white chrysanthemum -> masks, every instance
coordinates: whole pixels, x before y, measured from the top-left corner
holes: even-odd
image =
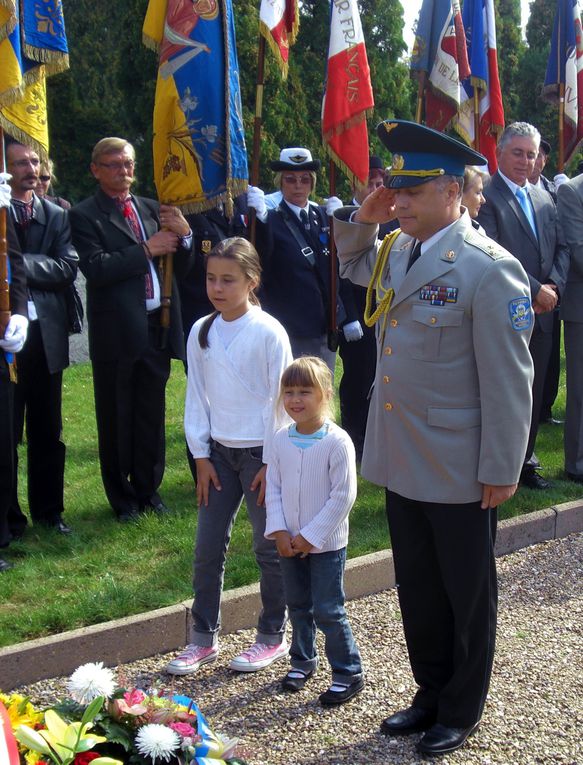
[[[87,704],[99,696],[111,697],[115,689],[115,682],[112,670],[103,667],[103,662],[89,663],[79,666],[67,681],[67,689],[73,699],[81,704]]]
[[[180,738],[176,732],[170,728],[160,724],[147,724],[140,728],[135,739],[135,745],[137,750],[140,754],[151,758],[154,764],[158,758],[168,762],[180,745]]]

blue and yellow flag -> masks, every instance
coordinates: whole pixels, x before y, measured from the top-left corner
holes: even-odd
[[[46,77],[67,69],[69,65],[67,44],[61,0],[0,0],[0,125],[8,135],[31,146],[42,156],[48,155],[48,128],[46,98]]]
[[[150,0],[143,27],[143,43],[159,52],[159,63],[153,121],[153,151],[155,180],[160,202],[179,206],[185,212],[198,212],[213,208],[220,202],[225,203],[227,214],[231,213],[234,197],[246,190],[248,174],[232,4],[231,0]]]

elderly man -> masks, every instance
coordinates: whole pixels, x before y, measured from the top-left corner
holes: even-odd
[[[527,346],[533,322],[527,277],[519,262],[495,243],[476,231],[461,205],[464,165],[486,162],[484,158],[466,146],[425,126],[401,120],[388,120],[377,127],[378,136],[394,156],[387,184],[367,197],[360,208],[344,208],[335,213],[335,231],[341,274],[364,286],[375,287],[377,304],[369,309],[377,321],[378,359],[361,469],[363,477],[386,488],[386,504],[403,625],[413,674],[419,687],[411,706],[384,719],[381,730],[390,736],[425,731],[417,746],[423,754],[442,754],[459,748],[478,726],[488,690],[496,631],[497,588],[494,549],[497,507],[515,493],[527,439],[531,406],[532,365]],[[397,216],[401,227],[377,244],[378,225]],[[507,414],[500,415],[510,401]]]
[[[0,548],[6,548],[13,537],[10,525],[10,508],[13,496],[15,472],[13,463],[15,451],[13,420],[13,386],[10,375],[9,364],[13,359],[13,354],[21,351],[26,339],[28,326],[26,280],[22,256],[12,219],[9,213],[11,196],[8,181],[11,175],[0,172],[0,209],[6,217],[7,231],[8,256],[10,267],[10,280],[8,285],[10,314],[7,324],[0,325],[0,391]],[[0,574],[12,568],[11,563],[0,556]]]
[[[75,206],[70,212],[73,238],[80,255],[80,267],[87,280],[87,311],[90,355],[92,362],[100,463],[104,488],[110,504],[120,522],[134,521],[144,511],[169,512],[158,492],[165,468],[165,388],[169,376],[171,357],[184,359],[184,343],[177,289],[173,280],[169,330],[165,339],[160,326],[161,288],[160,265],[166,253],[176,253],[174,261],[177,272],[188,267],[192,241],[190,227],[178,209],[130,194],[135,168],[134,148],[124,138],[110,137],[97,142],[92,154],[91,171],[99,185],[95,195]]]
[[[583,175],[579,175],[570,181],[561,185],[558,190],[558,210],[571,256],[569,272],[560,311],[564,324],[567,399],[564,440],[565,456],[565,470],[569,479],[579,484],[583,484]]]
[[[30,147],[14,142],[6,148],[7,168],[12,175],[11,184],[12,189],[11,210],[24,261],[28,290],[28,313],[30,321],[26,343],[17,358],[18,384],[15,389],[14,409],[15,441],[21,441],[26,424],[28,502],[31,519],[35,525],[50,527],[63,534],[70,533],[71,529],[63,520],[64,494],[65,446],[62,440],[62,373],[69,363],[69,317],[67,303],[67,290],[77,277],[78,257],[72,243],[67,211],[36,195],[40,164],[39,155]],[[27,521],[19,506],[15,473],[14,489],[10,513],[13,532],[23,534]]]
[[[330,346],[327,330],[330,313],[330,300],[329,215],[343,203],[336,197],[329,197],[325,208],[310,203],[309,198],[315,188],[317,171],[320,167],[320,160],[313,160],[310,151],[302,147],[282,149],[279,160],[269,163],[275,174],[275,185],[281,189],[283,198],[275,209],[267,209],[263,191],[256,187],[249,187],[247,204],[257,210],[257,249],[261,258],[263,270],[262,306],[282,323],[288,334],[294,356],[315,355],[323,359],[334,374],[336,352]],[[348,340],[358,340],[362,334],[356,311],[345,285],[340,282],[337,295],[331,297],[338,303],[337,322]]]
[[[549,488],[551,484],[535,471],[536,461],[533,457],[545,380],[552,348],[553,312],[565,285],[569,259],[569,255],[559,223],[556,207],[548,192],[528,184],[528,178],[532,173],[539,149],[540,135],[535,127],[527,123],[520,122],[509,125],[502,134],[497,149],[498,169],[484,191],[485,202],[480,209],[478,220],[489,236],[513,254],[520,262],[528,275],[533,309],[536,315],[530,346],[535,372],[532,395],[533,403],[530,432],[520,482],[528,488],[542,490]],[[511,403],[501,409],[500,416],[507,417]]]

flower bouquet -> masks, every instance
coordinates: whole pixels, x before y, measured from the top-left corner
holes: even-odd
[[[2,750],[2,732],[4,732],[6,751],[11,752],[10,737],[14,737],[19,744],[12,743],[12,751],[17,752],[18,759],[6,761],[26,765],[155,765],[160,762],[169,765],[245,765],[244,761],[235,757],[236,739],[229,739],[214,733],[196,703],[185,696],[169,695],[154,689],[147,692],[140,689],[117,687],[113,673],[100,662],[81,665],[66,682],[69,696],[44,711],[34,708],[29,699],[18,694],[7,695],[0,693],[0,754]]]

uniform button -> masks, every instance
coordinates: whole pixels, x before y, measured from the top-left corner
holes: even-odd
[[[385,403],[384,407],[386,411],[391,411],[393,407],[392,403],[388,402],[386,403]]]
[[[437,322],[437,318],[434,316],[432,316],[430,320],[431,325],[432,324],[435,324]]]
[[[386,375],[383,378],[383,383],[387,384],[388,383],[390,382],[390,377]]]
[[[398,321],[396,319],[392,319],[390,323],[391,325],[391,327],[397,327],[398,325]]]
[[[392,348],[390,347],[386,347],[384,351],[384,354],[387,355],[391,355],[392,353]]]

